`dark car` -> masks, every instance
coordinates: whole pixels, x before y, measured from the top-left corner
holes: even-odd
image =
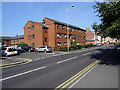
[[[29,46],[23,46],[22,49],[26,51],[30,51],[28,52],[34,51],[34,48],[33,48]]]

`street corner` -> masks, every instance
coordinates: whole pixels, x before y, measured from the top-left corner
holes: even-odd
[[[19,65],[28,64],[26,63],[32,62],[32,60],[27,58],[20,58],[6,57],[2,57],[0,61],[0,69],[11,67]]]

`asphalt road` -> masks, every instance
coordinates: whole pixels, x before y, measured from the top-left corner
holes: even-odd
[[[57,55],[52,57],[40,59],[34,60],[31,62],[30,63],[17,66],[9,68],[6,68],[2,70],[2,79],[0,79],[0,82],[2,82],[2,88],[55,88],[59,86],[61,84],[69,79],[77,73],[79,72],[92,63],[94,63],[96,60],[96,58],[99,59],[104,55],[110,52],[111,51],[110,47],[103,47],[100,49],[92,50],[76,53],[67,54]],[[33,56],[35,57],[35,53]],[[38,56],[37,54],[37,58],[39,58]]]

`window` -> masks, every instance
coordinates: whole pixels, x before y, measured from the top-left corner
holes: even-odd
[[[61,34],[57,34],[57,38],[61,38]]]
[[[75,30],[76,32],[76,29]]]
[[[57,46],[61,46],[61,42],[59,42],[58,41]]]
[[[81,36],[78,36],[78,40],[80,37]]]
[[[33,43],[32,42],[32,47],[35,48],[35,44]]]
[[[76,35],[74,35],[74,39],[76,39]]]
[[[64,34],[64,38],[67,38],[67,36],[68,35]]]
[[[32,29],[34,29],[34,26],[32,26]]]
[[[67,30],[69,30],[69,27],[67,27]]]
[[[45,33],[47,33],[47,30],[44,30]]]
[[[77,31],[80,32],[80,30]]]
[[[47,38],[45,38],[45,42],[47,42]]]
[[[18,38],[17,41],[18,43]]]
[[[71,35],[69,35],[69,39],[72,39]]]
[[[82,35],[81,38],[82,40]]]
[[[33,39],[35,37],[33,33],[32,36]]]
[[[29,41],[30,40],[30,36],[28,36]]]
[[[72,33],[74,31],[72,27],[71,29]]]
[[[14,42],[16,41],[14,40],[13,40]]]
[[[65,41],[64,46],[67,46],[67,43]]]
[[[85,40],[85,35],[84,38]]]
[[[61,28],[60,27],[57,23],[57,28]]]
[[[82,34],[82,29],[81,32]]]
[[[30,28],[28,26],[28,31],[30,31]]]
[[[84,46],[86,44],[84,41]]]
[[[64,29],[64,25],[62,25],[62,29]]]

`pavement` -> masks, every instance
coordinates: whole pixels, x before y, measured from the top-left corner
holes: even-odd
[[[112,51],[114,50],[110,51],[107,55],[104,55],[104,57],[102,57],[100,61],[101,61],[92,71],[83,78],[81,78],[77,81],[77,85],[76,83],[72,88],[113,88],[113,89],[115,88],[116,90],[120,89],[119,86],[119,79],[118,81],[119,77],[120,61],[120,48],[118,52]],[[96,59],[98,59],[97,57]]]

